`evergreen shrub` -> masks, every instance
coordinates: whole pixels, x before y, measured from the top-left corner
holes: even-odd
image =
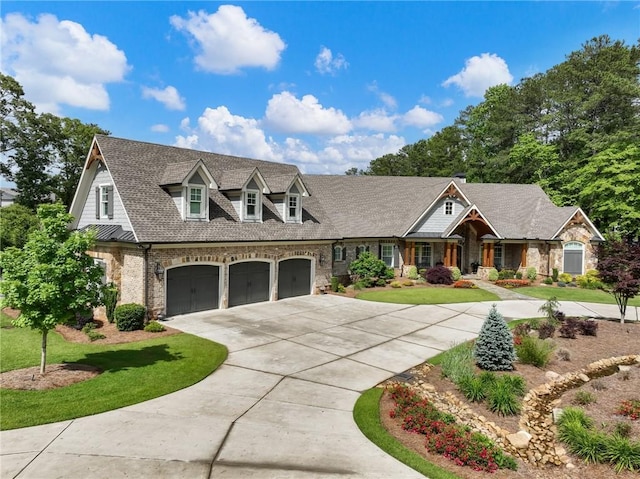
[[[453,281],[458,281],[462,276],[460,269],[458,267],[455,267],[451,268],[451,273]]]
[[[494,282],[498,280],[499,278],[499,272],[494,268],[493,268],[489,271],[488,276],[488,280]]]
[[[146,311],[145,307],[139,304],[133,303],[128,303],[117,306],[115,310],[115,320],[118,331],[133,331],[142,329],[144,325],[144,319]]]
[[[485,370],[496,371],[513,370],[513,363],[516,359],[513,337],[503,316],[498,312],[495,304],[494,304],[483,324],[478,337],[474,345],[474,357],[478,366]]]
[[[536,268],[531,266],[526,269],[526,277],[531,281],[535,281],[537,277],[537,272]]]

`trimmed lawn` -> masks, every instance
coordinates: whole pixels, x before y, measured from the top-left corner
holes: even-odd
[[[494,294],[482,289],[432,288],[426,288],[415,287],[411,288],[371,291],[365,291],[356,295],[356,299],[381,302],[407,304],[440,304],[469,302],[490,301],[500,301],[499,297]]]
[[[223,345],[184,333],[133,343],[105,345],[70,343],[54,332],[49,332],[47,364],[66,363],[82,363],[100,368],[103,372],[95,378],[65,387],[55,389],[35,391],[0,389],[0,429],[5,430],[61,421],[103,412],[134,404],[179,390],[198,382],[214,371],[227,358],[227,350]],[[21,328],[7,328],[8,321],[5,316],[0,322],[3,328],[0,335],[0,347],[2,351],[1,372],[39,365],[41,336],[38,332]]]
[[[562,288],[547,286],[532,286],[528,287],[517,288],[516,292],[533,297],[547,300],[554,296],[561,301],[570,301],[587,302],[609,304],[616,304],[614,297],[610,294],[600,290],[592,290],[573,287],[566,287]],[[640,295],[628,301],[628,306],[636,306],[640,307]]]
[[[353,414],[355,422],[366,437],[388,454],[431,479],[460,479],[458,476],[431,463],[417,453],[407,448],[390,434],[380,422],[379,402],[384,390],[380,388],[374,388],[364,392],[355,404]]]

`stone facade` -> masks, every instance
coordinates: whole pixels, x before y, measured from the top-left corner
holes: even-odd
[[[584,244],[584,272],[590,269],[597,269],[597,264],[596,247],[591,241],[593,234],[584,224],[576,224],[568,227],[560,234],[561,243],[552,244],[550,248],[550,269],[557,268],[559,272],[563,272],[563,245],[568,242],[575,241]]]

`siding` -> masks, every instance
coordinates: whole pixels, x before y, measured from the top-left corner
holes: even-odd
[[[455,220],[466,206],[459,199],[453,198],[440,200],[436,203],[427,217],[412,230],[412,232],[433,233],[443,233],[449,225]],[[452,201],[454,206],[453,215],[445,215],[444,210],[445,201]]]
[[[78,224],[77,229],[93,224],[109,224],[122,226],[123,230],[132,231],[132,228],[126,214],[118,192],[114,186],[113,213],[113,219],[104,218],[100,220],[96,219],[96,199],[95,188],[101,185],[115,185],[111,175],[103,163],[99,163],[97,168],[86,198],[84,199],[84,203]]]
[[[241,194],[237,193],[228,193],[227,196],[237,213],[239,218],[243,218],[242,211],[242,198]]]
[[[173,201],[181,216],[182,218],[184,214],[183,203],[183,192],[181,187],[178,189],[170,189],[169,192]]]

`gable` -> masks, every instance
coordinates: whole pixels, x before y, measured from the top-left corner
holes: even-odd
[[[460,215],[466,209],[466,204],[462,199],[455,197],[443,197],[437,200],[420,222],[413,227],[409,233],[444,233],[447,229]],[[452,211],[450,215],[446,209],[446,203],[452,204]]]

